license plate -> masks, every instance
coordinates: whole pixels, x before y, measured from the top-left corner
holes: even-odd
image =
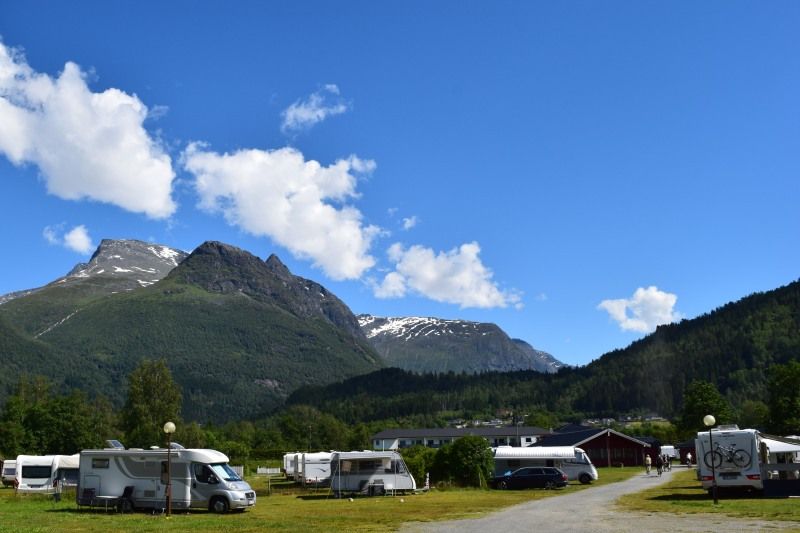
[[[739,476],[739,474],[733,473],[731,474],[723,474],[722,473],[721,478],[727,480],[737,479]]]

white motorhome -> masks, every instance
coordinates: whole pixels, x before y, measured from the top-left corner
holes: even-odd
[[[42,456],[22,455],[17,456],[15,478],[18,493],[51,493],[56,491],[58,484],[74,486],[77,482],[79,463],[79,455],[46,455]]]
[[[2,467],[2,484],[5,486],[9,486],[14,485],[16,470],[16,460],[12,459],[4,460]]]
[[[709,431],[698,432],[695,444],[699,478],[703,488],[710,491],[713,486],[714,475],[716,475],[716,486],[722,488],[749,488],[759,490],[763,490],[762,465],[760,454],[762,438],[756,429],[739,429],[734,425],[728,426],[722,425]]]
[[[319,452],[315,453],[305,453],[301,454],[300,466],[300,482],[304,485],[324,486],[330,483],[331,473],[331,452]]]
[[[598,479],[598,473],[587,454],[580,448],[565,446],[557,446],[549,447],[543,446],[523,447],[500,446],[493,449],[495,468],[494,476],[501,476],[508,472],[522,467],[539,466],[555,467],[560,469],[567,475],[569,480],[577,480],[584,484],[588,484]]]
[[[333,452],[331,458],[331,491],[338,496],[348,493],[355,493],[371,495],[393,494],[416,490],[416,484],[403,459],[396,451],[355,451],[353,452]]]
[[[154,509],[165,509],[167,484],[171,479],[171,509],[207,509],[221,513],[231,510],[244,510],[255,505],[256,496],[249,484],[241,479],[228,464],[228,457],[219,451],[206,449],[171,449],[169,459],[167,448],[147,449],[106,449],[84,450],[80,453],[80,477],[77,498],[78,505],[100,506],[115,505],[124,510],[137,508]]]
[[[674,459],[678,456],[677,451],[673,445],[662,445],[660,449],[661,454],[666,456],[670,459]]]

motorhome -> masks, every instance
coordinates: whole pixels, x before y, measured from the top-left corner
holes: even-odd
[[[577,480],[584,484],[588,484],[598,479],[598,473],[587,454],[580,448],[565,446],[558,446],[548,447],[544,446],[524,447],[499,446],[493,449],[495,469],[494,476],[501,476],[522,467],[539,466],[555,467],[560,469],[567,475],[569,480]]]
[[[59,487],[59,483],[63,486],[74,486],[77,482],[79,463],[79,454],[73,455],[46,455],[42,456],[22,455],[17,456],[16,462],[15,483],[18,493],[48,493],[55,492]]]
[[[762,437],[756,429],[740,429],[734,425],[722,425],[709,431],[698,432],[695,444],[699,478],[704,490],[711,490],[716,476],[716,486],[720,488],[746,488],[763,490],[762,461],[760,455]]]
[[[78,505],[101,506],[115,505],[124,510],[138,508],[159,510],[167,507],[167,488],[171,481],[171,509],[208,509],[221,514],[230,510],[244,510],[255,505],[257,496],[249,484],[241,479],[228,464],[228,457],[219,451],[206,449],[180,449],[157,448],[148,450],[115,448],[84,450],[80,453],[80,479],[76,497]]]
[[[666,456],[670,460],[674,459],[678,456],[677,451],[673,445],[662,445],[660,449],[660,454]]]
[[[300,463],[300,471],[299,480],[304,485],[324,486],[330,483],[331,473],[331,452],[318,452],[316,453],[305,453],[301,454]]]
[[[16,468],[16,460],[14,459],[4,460],[2,467],[2,484],[5,486],[9,486],[14,485],[15,480]]]
[[[416,490],[416,483],[401,456],[395,451],[354,451],[352,452],[333,452],[331,458],[331,491],[338,496],[349,493],[354,494],[377,495],[402,493]]]

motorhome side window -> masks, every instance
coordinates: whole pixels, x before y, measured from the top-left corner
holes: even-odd
[[[193,468],[195,479],[200,482],[205,483],[209,483],[209,479],[212,473],[211,469],[207,465],[199,463],[193,463]]]
[[[108,458],[92,458],[92,468],[95,469],[105,469],[109,468],[109,462],[110,462]]]

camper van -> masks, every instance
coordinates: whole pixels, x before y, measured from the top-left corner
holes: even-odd
[[[580,448],[565,446],[557,446],[549,447],[543,446],[523,447],[500,446],[493,449],[495,468],[494,476],[498,477],[522,467],[538,466],[557,467],[567,475],[569,480],[578,480],[583,484],[587,484],[598,479],[598,473],[587,454]]]
[[[300,482],[304,485],[326,486],[330,481],[331,475],[331,459],[332,453],[328,452],[319,452],[317,453],[305,453],[301,454]]]
[[[77,498],[78,505],[99,506],[108,505],[109,500],[123,510],[138,508],[151,509],[166,509],[166,487],[171,479],[171,509],[208,509],[215,512],[222,513],[232,510],[244,510],[255,505],[256,496],[252,488],[235,473],[228,464],[228,457],[219,451],[206,449],[170,449],[170,457],[166,448],[144,450],[134,449],[110,448],[106,449],[84,450],[80,453],[80,477]]]
[[[377,495],[401,493],[416,490],[416,483],[401,456],[395,451],[356,451],[354,452],[333,452],[331,458],[331,490],[337,497],[348,493],[352,494]]]
[[[727,426],[723,425],[708,431],[698,432],[695,444],[699,478],[703,488],[710,491],[713,485],[714,473],[716,477],[716,486],[722,488],[746,488],[762,490],[763,486],[760,452],[762,438],[756,429],[740,429],[736,426]]]
[[[15,478],[18,493],[48,493],[55,492],[59,484],[66,486],[74,486],[77,482],[79,463],[79,454],[69,455],[47,455],[43,456],[21,455],[17,456]]]
[[[14,485],[15,476],[16,472],[16,460],[10,459],[4,461],[2,467],[2,484],[5,486],[9,486]]]

